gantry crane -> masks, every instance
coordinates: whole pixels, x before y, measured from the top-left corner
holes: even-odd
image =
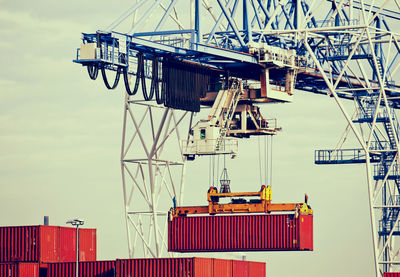
[[[399,125],[396,114],[400,101],[400,88],[398,83],[400,51],[398,27],[400,15],[400,6],[397,0],[194,0],[187,1],[169,0],[138,1],[108,27],[95,33],[83,34],[83,43],[78,50],[75,61],[87,67],[90,78],[95,79],[100,71],[107,88],[116,88],[122,73],[126,92],[121,161],[129,247],[131,256],[137,239],[141,239],[145,255],[160,256],[166,247],[165,236],[160,227],[166,221],[159,221],[157,217],[167,215],[159,206],[160,191],[182,204],[185,166],[186,162],[181,141],[191,139],[178,129],[189,116],[187,134],[192,127],[193,112],[198,112],[202,104],[212,105],[216,100],[219,91],[228,91],[229,80],[233,78],[240,80],[248,90],[241,95],[243,104],[290,101],[295,88],[313,93],[328,95],[335,101],[361,146],[357,148],[315,151],[316,164],[366,163],[376,275],[380,276],[383,272],[400,270],[399,225],[400,214]],[[342,103],[342,99],[353,100],[356,108],[354,113],[349,113]],[[235,136],[233,125],[247,128],[231,117],[231,136]],[[106,71],[116,72],[114,82],[109,84]],[[167,145],[177,135],[175,152]],[[132,211],[133,204],[147,209]],[[134,96],[141,87],[143,97]],[[235,113],[249,110],[247,105],[242,110],[236,109]],[[236,137],[246,136],[244,132],[238,131]],[[162,111],[157,119],[156,110]],[[223,130],[222,137],[230,134]],[[145,224],[151,232],[143,230]],[[135,20],[131,26],[131,15]],[[144,125],[151,126],[149,131]],[[144,223],[146,217],[151,219]]]

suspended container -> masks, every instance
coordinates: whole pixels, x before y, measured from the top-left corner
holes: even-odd
[[[39,264],[37,263],[0,263],[0,277],[39,277]]]
[[[63,261],[63,262],[76,261],[76,229],[68,227],[48,226],[39,225],[41,226],[24,226],[0,227],[0,262],[32,262],[47,263]],[[96,229],[80,229],[80,261],[96,260]]]
[[[135,276],[146,277],[219,277],[265,277],[265,263],[246,261],[225,260],[210,258],[158,258],[154,259],[137,259],[117,260],[116,267],[116,277],[131,277]],[[249,268],[253,268],[252,275],[250,274]],[[243,272],[243,268],[247,268],[247,270]]]
[[[400,273],[398,272],[385,272],[383,275],[383,277],[400,277]]]
[[[226,216],[206,216],[174,217],[168,223],[168,251],[173,252],[226,252],[249,251],[313,251],[313,215],[300,215],[296,217],[294,214],[280,214],[278,215],[246,215],[234,216],[230,215]]]
[[[79,262],[79,277],[115,277],[115,267],[116,261],[93,261],[91,262]],[[69,262],[67,263],[54,263],[48,264],[47,277],[76,277],[76,262]]]

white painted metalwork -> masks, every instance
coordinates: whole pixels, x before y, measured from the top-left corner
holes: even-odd
[[[123,186],[123,192],[129,253],[129,257],[150,257],[173,256],[167,252],[167,211],[174,205],[174,201],[178,204],[182,203],[184,188],[184,175],[186,158],[182,155],[181,140],[181,134],[186,135],[191,124],[187,119],[191,113],[158,106],[139,101],[132,101],[126,96],[124,106],[124,115],[121,154],[121,166]],[[187,128],[183,132],[179,130],[185,123]]]

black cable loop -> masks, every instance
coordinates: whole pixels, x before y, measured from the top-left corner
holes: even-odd
[[[168,64],[166,60],[163,60],[162,67],[162,75],[161,94],[161,98],[160,96],[158,100],[161,101],[156,103],[160,104],[166,104],[166,98],[168,79]],[[156,100],[158,95],[156,93]]]
[[[115,83],[111,86],[109,85],[105,71],[105,69],[104,65],[102,66],[101,67],[101,71],[103,79],[105,86],[109,89],[115,89],[117,86],[119,82],[121,71],[121,67],[118,67],[114,82]]]
[[[164,93],[164,100],[163,97],[163,93],[162,95],[163,90],[161,88],[161,95],[160,95],[159,78],[159,63],[157,58],[157,72],[156,76],[155,93],[156,103],[158,104],[162,104],[164,103],[165,95]]]
[[[142,62],[141,73],[140,77],[141,77],[142,90],[143,96],[145,101],[149,101],[153,98],[154,94],[154,76],[152,76],[152,80],[151,85],[150,92],[151,93],[147,94],[146,78],[145,73],[145,60],[143,55],[142,57],[143,61]]]
[[[152,78],[151,83],[150,94],[149,96],[150,100],[153,99],[155,91],[158,89],[158,59],[155,55],[152,61]]]
[[[140,71],[142,60],[141,58],[142,54],[139,54],[138,59],[135,84],[133,91],[131,91],[128,78],[128,69],[126,66],[123,71],[124,81],[126,92],[130,95],[134,95],[137,93],[139,86],[140,76]]]
[[[98,73],[98,67],[93,65],[92,65],[89,66],[88,64],[87,69],[90,79],[95,80],[97,79]]]

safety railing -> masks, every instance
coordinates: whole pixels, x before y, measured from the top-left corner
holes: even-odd
[[[184,155],[202,155],[225,154],[233,154],[237,153],[238,149],[238,140],[235,138],[223,138],[217,151],[217,147],[218,139],[214,139],[184,140],[182,142],[182,151]]]
[[[366,161],[366,157],[365,152],[363,149],[337,149],[335,150],[316,150],[315,153],[315,164],[335,164],[356,163],[363,163]]]

